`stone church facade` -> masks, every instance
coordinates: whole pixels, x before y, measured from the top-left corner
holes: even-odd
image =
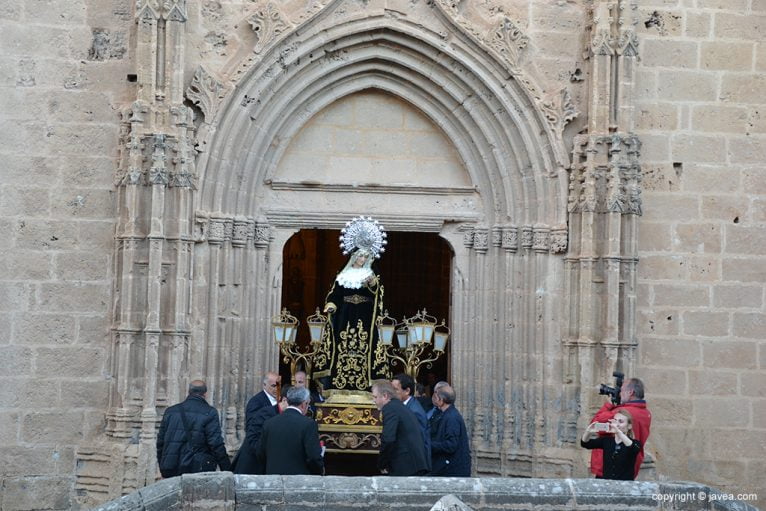
[[[268,322],[280,306],[284,244],[300,229],[337,229],[358,213],[375,215],[390,231],[432,233],[447,242],[453,254],[450,281],[450,375],[471,434],[476,476],[587,477],[587,457],[577,438],[602,399],[595,390],[617,368],[644,379],[654,419],[646,475],[663,479],[700,481],[730,492],[766,494],[766,256],[766,3],[762,0],[163,0],[26,0],[0,2],[0,155],[0,230],[5,241],[0,257],[0,416],[2,509],[65,509],[103,502],[156,480],[154,441],[163,408],[182,399],[189,379],[205,377],[231,449],[241,441],[244,402],[278,361]]]

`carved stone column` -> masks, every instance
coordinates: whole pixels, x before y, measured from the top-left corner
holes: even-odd
[[[572,246],[566,260],[567,330],[565,348],[568,352],[564,379],[579,386],[584,418],[601,400],[593,390],[598,382],[611,381],[611,372],[618,369],[628,373],[632,372],[636,340],[635,307],[637,250],[637,216],[641,214],[640,187],[639,140],[631,131],[633,127],[632,93],[637,54],[635,6],[631,0],[601,0],[593,3],[591,38],[589,49],[590,67],[589,121],[587,133],[575,137],[570,179],[569,222],[572,235]]]

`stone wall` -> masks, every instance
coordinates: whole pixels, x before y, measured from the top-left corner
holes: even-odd
[[[446,493],[455,497],[466,506],[459,509],[482,510],[548,510],[552,509],[583,510],[603,509],[631,511],[656,509],[671,510],[704,509],[757,511],[745,501],[738,500],[704,485],[685,482],[632,482],[576,479],[450,478],[343,477],[295,476],[236,476],[221,473],[188,475],[162,481],[99,507],[97,511],[135,511],[197,509],[236,510],[263,510],[326,509],[331,511],[410,509],[416,510],[445,509],[457,511],[454,507],[434,507]]]
[[[647,1],[640,2],[641,62],[638,72],[638,93],[635,105],[636,129],[643,143],[642,151],[644,214],[640,223],[640,245],[638,322],[640,375],[645,379],[654,419],[650,443],[661,475],[698,480],[730,490],[757,491],[763,499],[766,444],[766,199],[766,3],[761,1]]]
[[[0,438],[0,509],[70,509],[74,504],[75,453],[77,446],[103,434],[110,371],[108,365],[113,242],[116,213],[113,184],[119,125],[118,108],[133,96],[126,74],[134,72],[130,62],[129,38],[134,25],[132,5],[122,1],[0,1],[0,213]]]
[[[154,473],[135,452],[141,431],[128,429],[115,445],[94,449],[105,437],[105,413],[111,405],[110,381],[117,371],[112,353],[117,262],[115,258],[115,226],[118,218],[116,176],[120,151],[120,114],[137,99],[136,5],[122,0],[0,0],[0,326],[0,509],[68,509],[100,502],[146,482],[139,474]],[[623,109],[642,141],[643,202],[638,244],[637,340],[637,375],[645,379],[654,421],[649,447],[660,478],[697,480],[733,493],[750,492],[766,495],[762,474],[766,471],[766,360],[766,148],[766,3],[762,0],[641,0],[636,11],[640,44],[633,103]],[[513,35],[525,75],[533,77],[558,103],[550,111],[570,152],[574,135],[588,126],[589,58],[584,56],[590,36],[591,6],[616,3],[611,1],[490,0],[483,2],[463,1],[454,3],[456,19],[478,34],[490,33],[505,16],[514,23],[503,27]],[[228,80],[263,47],[256,30],[242,19],[255,8],[252,2],[188,0],[183,90],[191,83],[199,64]],[[584,476],[585,453],[553,434],[537,439],[536,461],[525,454],[519,468],[498,462],[497,471],[530,470],[568,472]],[[562,348],[553,334],[544,353],[556,353],[533,367],[513,367],[514,377],[530,369],[560,388]],[[305,1],[293,0],[279,3],[293,27],[308,18]],[[475,438],[475,447],[498,453],[494,425]],[[487,406],[497,418],[509,414],[502,396]],[[533,444],[535,427],[555,429],[540,415],[529,422]],[[551,275],[550,290],[561,291],[561,272]],[[573,403],[583,406],[580,427],[591,412],[592,403]],[[406,12],[405,2],[391,2],[392,12]],[[211,107],[201,104],[197,126]],[[550,469],[538,462],[544,458],[560,464]],[[388,3],[377,0],[365,3],[371,9]],[[496,366],[499,358],[488,352],[482,354]],[[259,367],[271,366],[276,360],[257,360]],[[564,457],[579,459],[579,463],[561,464]],[[547,317],[560,318],[557,307]],[[571,423],[565,435],[576,434]]]

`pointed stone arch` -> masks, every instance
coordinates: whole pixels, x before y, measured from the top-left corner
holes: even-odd
[[[272,142],[289,139],[311,116],[338,98],[366,88],[379,88],[402,98],[428,115],[456,145],[468,171],[487,204],[482,216],[485,224],[541,224],[563,226],[566,222],[567,181],[565,171],[569,161],[561,135],[555,131],[559,118],[546,114],[530,78],[512,70],[491,48],[483,47],[447,16],[436,16],[433,28],[413,23],[404,16],[383,10],[339,20],[332,17],[327,6],[322,12],[274,41],[263,51],[260,59],[245,69],[237,69],[238,83],[209,122],[215,126],[215,135],[209,138],[199,163],[201,187],[200,208],[207,210],[258,216],[257,190],[280,157],[280,148]],[[446,39],[445,32],[463,36]],[[264,33],[275,33],[275,29],[264,29]]]
[[[214,402],[227,411],[226,436],[234,440],[242,402],[256,387],[257,376],[278,358],[275,347],[268,342],[268,320],[279,306],[282,246],[300,228],[339,228],[350,216],[364,211],[328,209],[310,211],[275,203],[273,173],[289,142],[308,120],[334,101],[362,90],[379,89],[400,98],[426,115],[452,141],[471,179],[479,207],[472,211],[453,209],[434,211],[380,211],[375,214],[389,229],[437,232],[449,242],[455,253],[453,273],[453,376],[473,438],[479,473],[533,475],[549,465],[569,475],[572,455],[551,450],[544,455],[535,447],[550,443],[564,429],[572,439],[577,405],[565,400],[550,400],[550,395],[560,396],[560,358],[563,258],[567,243],[568,159],[561,133],[565,115],[546,103],[528,75],[447,15],[442,7],[417,5],[431,12],[416,19],[389,9],[342,10],[343,1],[334,1],[291,30],[273,5],[259,22],[270,19],[276,26],[262,26],[258,43],[258,55],[235,70],[236,84],[215,106],[207,102],[199,162],[199,193],[195,202],[199,229],[195,251],[195,293],[197,306],[192,343],[201,354],[198,361],[214,388],[224,389]],[[216,355],[223,350],[237,352],[237,375],[232,379]],[[436,185],[409,190],[423,197],[445,192]],[[322,184],[289,184],[296,193],[316,191]],[[353,190],[375,193],[376,183]],[[328,195],[349,190],[324,190]]]

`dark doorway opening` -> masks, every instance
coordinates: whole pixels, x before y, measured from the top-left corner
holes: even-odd
[[[373,267],[380,275],[384,288],[384,309],[388,310],[389,315],[399,321],[426,307],[428,314],[450,324],[450,276],[453,253],[447,242],[434,233],[404,232],[388,232],[388,243],[386,250]],[[304,229],[292,236],[286,244],[283,253],[282,307],[286,307],[301,323],[296,341],[304,350],[308,347],[310,338],[305,319],[324,305],[327,294],[338,272],[347,263],[347,257],[340,252],[338,240],[341,233],[337,230]],[[440,380],[449,380],[449,363],[450,343],[447,344],[447,356],[442,357],[429,368],[423,367],[420,371],[418,381],[428,386]],[[288,383],[291,377],[289,367],[280,359],[280,372],[283,382]],[[394,366],[394,372],[400,372],[401,366]]]

